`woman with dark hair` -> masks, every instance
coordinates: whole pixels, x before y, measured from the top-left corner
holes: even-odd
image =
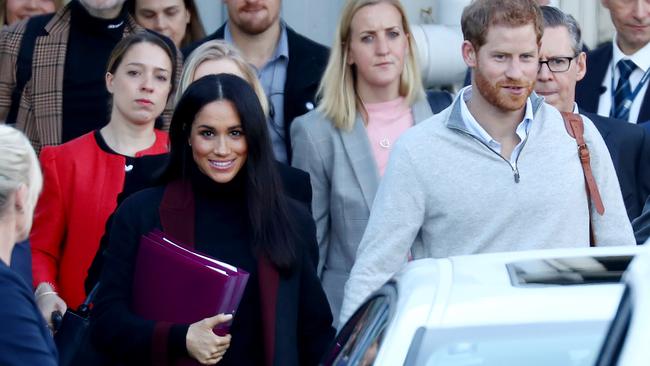
[[[115,215],[93,316],[92,335],[95,343],[124,363],[149,364],[190,356],[203,364],[238,365],[316,365],[334,334],[331,313],[311,259],[317,252],[314,222],[305,206],[286,196],[282,188],[273,155],[264,113],[256,94],[246,81],[232,74],[207,75],[189,86],[177,105],[170,128],[170,161],[163,178],[164,185],[142,191],[128,198],[118,209]],[[214,334],[211,328],[230,319],[221,314],[189,324],[169,324],[144,319],[130,311],[134,266],[141,236],[156,228],[194,247],[197,251],[239,267],[251,274],[236,315],[232,321],[229,335],[221,337]]]
[[[105,84],[111,96],[111,114],[109,123],[102,128],[58,146],[45,147],[39,156],[44,175],[44,190],[38,202],[30,238],[32,246],[34,283],[38,305],[49,323],[53,311],[65,312],[68,306],[78,307],[86,296],[83,286],[83,281],[99,245],[108,218],[115,209],[119,201],[133,192],[151,185],[167,163],[168,133],[154,129],[155,120],[163,111],[174,88],[175,72],[175,57],[170,45],[151,32],[142,31],[123,38],[115,47],[108,62]]]
[[[127,0],[126,5],[128,11],[133,16],[137,23],[144,27],[169,37],[179,49],[189,45],[205,37],[205,32],[196,7],[194,0]]]

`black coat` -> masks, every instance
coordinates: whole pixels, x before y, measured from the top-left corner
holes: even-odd
[[[288,26],[286,28],[288,41],[289,59],[284,94],[284,125],[286,140],[285,140],[289,163],[291,159],[290,125],[295,118],[308,112],[316,106],[315,96],[322,76],[326,67],[329,55],[328,48],[299,34]],[[207,41],[224,38],[225,23],[216,31],[204,39],[194,43],[182,50],[186,58],[197,47]]]
[[[193,199],[188,199],[187,189],[178,189],[171,200],[167,198],[168,190],[164,187],[155,187],[137,193],[128,198],[115,213],[110,238],[110,245],[106,253],[106,263],[101,276],[101,285],[91,319],[91,331],[93,340],[100,349],[120,360],[139,365],[154,364],[154,357],[171,359],[185,354],[185,340],[188,324],[177,324],[165,327],[163,323],[148,321],[137,316],[130,311],[132,277],[140,236],[154,229],[163,229],[172,236],[189,243],[194,235],[193,225],[195,216]],[[265,350],[252,350],[264,353],[268,365],[316,365],[334,335],[331,312],[315,270],[315,261],[318,255],[313,219],[302,203],[289,199],[289,214],[294,221],[300,243],[305,244],[298,247],[299,265],[288,275],[279,275],[268,262],[262,259],[258,260],[262,321],[258,329],[263,334]]]
[[[643,127],[620,120],[613,119],[590,113],[583,113],[587,117],[591,119],[603,138],[612,159],[618,178],[628,217],[632,220],[640,215],[647,197],[650,193],[650,137]]]
[[[285,193],[291,198],[296,200],[304,205],[311,214],[312,206],[312,188],[309,173],[297,168],[295,168],[281,162],[277,162],[277,166]]]
[[[600,97],[605,91],[602,85],[613,55],[613,46],[610,41],[604,45],[587,53],[587,71],[585,76],[576,86],[576,103],[583,109],[588,112],[597,113]],[[650,94],[646,91],[637,121],[640,123],[646,122],[650,120]],[[609,83],[609,79],[605,82]],[[641,97],[640,94],[637,98]]]
[[[286,194],[291,198],[296,200],[302,204],[311,213],[312,190],[309,173],[277,161],[276,165],[282,182],[281,182]],[[106,225],[106,231],[100,241],[100,245],[88,270],[87,276],[84,282],[84,286],[87,296],[98,281],[104,264],[104,253],[108,245],[109,239],[109,232],[113,219],[113,214],[108,219]],[[118,205],[126,197],[120,196],[118,199]],[[20,257],[25,258],[29,254],[29,258],[31,258],[31,253],[26,253]],[[29,261],[29,276],[31,276],[31,261]],[[139,190],[148,187],[142,187],[137,189]],[[26,259],[20,259],[23,263]],[[28,242],[24,245],[29,246]]]

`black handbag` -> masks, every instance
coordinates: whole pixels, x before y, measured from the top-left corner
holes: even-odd
[[[89,323],[90,325],[90,306],[99,287],[99,283],[97,283],[86,299],[76,310],[68,309],[64,315],[54,336],[54,340],[58,350],[59,356],[59,366],[90,365],[104,365],[108,364],[105,357],[93,346],[90,340]]]

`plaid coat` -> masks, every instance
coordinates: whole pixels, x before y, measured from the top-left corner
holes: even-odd
[[[71,15],[70,3],[56,13],[54,17],[45,25],[45,34],[37,38],[35,44],[32,65],[32,78],[26,84],[21,97],[17,118],[16,127],[25,133],[38,153],[43,146],[60,144],[62,137],[62,113],[64,70]],[[21,21],[11,26],[4,28],[0,34],[0,123],[5,120],[9,112],[11,104],[11,95],[16,83],[16,63],[27,21]],[[138,25],[129,14],[124,31],[125,35],[145,29]],[[172,111],[170,103],[163,114],[165,128],[168,127]],[[177,70],[182,68],[180,52],[177,52],[178,65]]]

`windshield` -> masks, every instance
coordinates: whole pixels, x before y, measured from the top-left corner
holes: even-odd
[[[510,365],[543,366],[553,365],[570,366],[592,366],[597,358],[599,348],[607,330],[608,322],[593,322],[515,325],[435,329],[420,329],[414,338],[406,365],[447,366],[506,366]]]

